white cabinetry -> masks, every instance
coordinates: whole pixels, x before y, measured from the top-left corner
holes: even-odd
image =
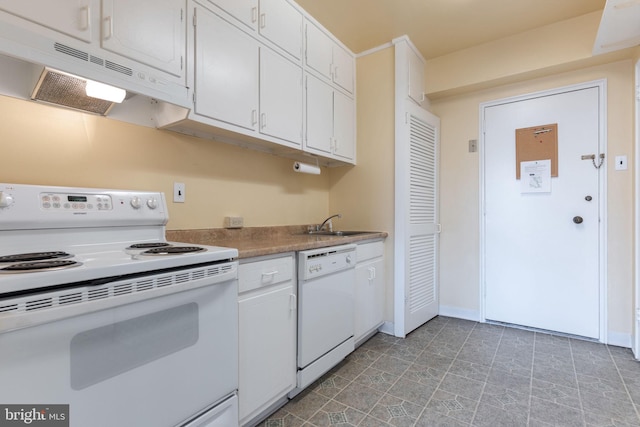
[[[302,68],[259,43],[256,39],[235,27],[219,16],[203,8],[196,8],[195,43],[195,110],[196,114],[250,131],[249,135],[258,133],[276,138],[283,144],[300,148],[302,140],[303,109]]]
[[[184,0],[102,0],[102,36],[101,40],[103,48],[160,70],[179,76],[183,76],[185,47]]]
[[[419,105],[421,105],[425,100],[425,66],[424,61],[421,56],[412,49],[407,49],[408,73],[408,81],[409,85],[408,90],[408,97]]]
[[[205,0],[217,6],[241,23],[243,28],[258,32],[263,37],[299,61],[302,54],[302,13],[287,0]]]
[[[305,39],[306,43],[305,56],[305,65],[315,71],[328,80],[350,93],[354,92],[354,57],[339,45],[328,35],[313,23],[309,21],[305,21]]]
[[[57,31],[80,40],[91,43],[93,31],[100,31],[95,29],[91,20],[92,6],[96,4],[95,0],[79,0],[75,1],[61,0],[36,0],[28,1],[0,0],[0,9],[22,18]]]
[[[355,290],[355,327],[354,338],[357,345],[367,339],[382,325],[384,318],[385,284],[384,275],[384,244],[382,240],[358,244],[357,249],[356,279]]]
[[[258,87],[259,47],[257,41],[237,29],[217,15],[206,11],[204,8],[198,8],[196,13],[195,46],[195,112],[200,115],[248,129],[254,130],[257,124],[258,106]]]
[[[308,73],[306,79],[306,127],[305,150],[312,153],[345,161],[353,161],[355,156],[355,111],[354,101],[337,90]]]
[[[290,253],[284,256],[258,258],[242,260],[239,269],[239,410],[241,425],[246,424],[270,408],[281,400],[286,400],[287,395],[296,385],[296,336],[297,314],[295,270],[294,254]]]

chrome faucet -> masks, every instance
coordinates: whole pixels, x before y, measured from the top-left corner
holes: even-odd
[[[343,216],[340,214],[336,214],[334,215],[333,215],[324,220],[321,224],[316,226],[316,231],[322,231],[324,227],[327,222],[329,223],[329,230],[327,231],[333,231],[332,228],[332,221],[331,223],[332,218],[336,217],[340,218]]]

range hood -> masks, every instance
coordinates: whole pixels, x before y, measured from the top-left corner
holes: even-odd
[[[31,99],[37,101],[100,115],[106,116],[115,104],[123,101],[127,92],[124,90],[76,76],[46,67],[44,67],[37,82],[31,94]],[[104,94],[94,91],[92,93],[92,88],[99,90],[103,88],[106,90],[112,90],[120,95],[117,97],[110,97],[108,93]]]

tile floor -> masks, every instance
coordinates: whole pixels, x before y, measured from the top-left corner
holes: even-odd
[[[634,360],[630,350],[571,338],[444,317],[437,317],[402,339],[379,333],[361,346],[344,361],[262,423],[261,427],[363,426],[368,427],[391,426],[472,426],[508,427],[527,426],[640,426],[640,364]]]

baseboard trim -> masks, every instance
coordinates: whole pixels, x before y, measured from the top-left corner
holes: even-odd
[[[449,306],[439,305],[439,315],[448,317],[452,317],[467,320],[476,321],[480,321],[480,315],[479,311]]]
[[[631,348],[632,346],[632,337],[630,333],[624,333],[612,331],[607,331],[607,344],[620,347]]]

